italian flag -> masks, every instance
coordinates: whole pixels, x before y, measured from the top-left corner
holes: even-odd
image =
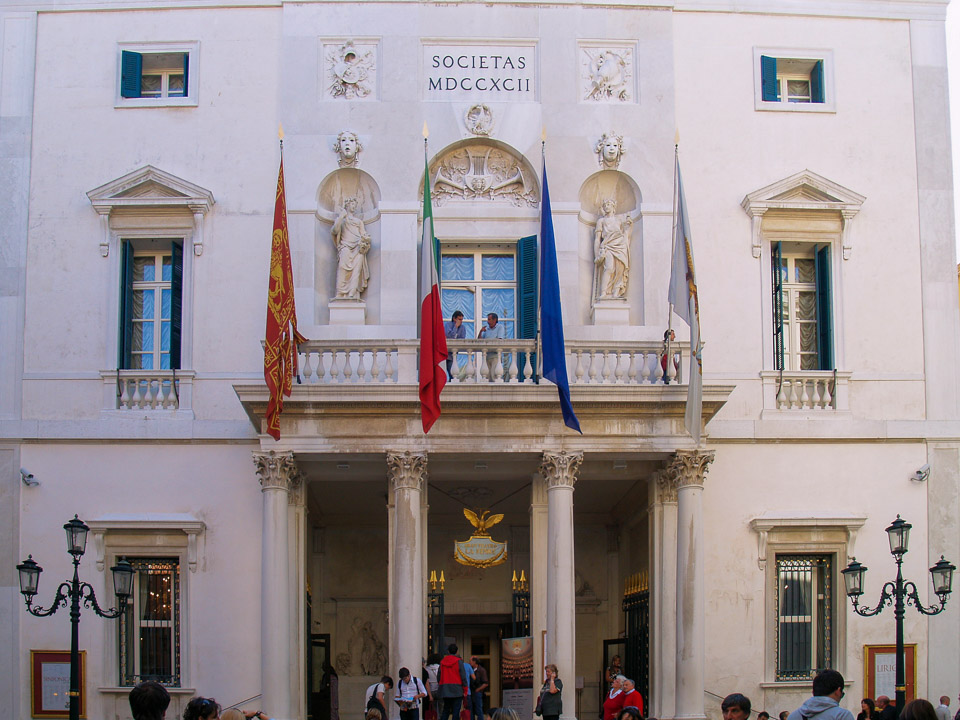
[[[427,434],[441,413],[440,394],[446,382],[445,362],[448,355],[445,333],[442,320],[439,286],[439,255],[438,244],[434,236],[428,165],[425,156],[422,246],[421,245],[422,274],[421,334],[419,368],[419,392],[423,430]]]

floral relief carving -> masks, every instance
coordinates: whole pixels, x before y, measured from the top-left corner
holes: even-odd
[[[441,206],[452,200],[506,202],[518,207],[536,207],[539,203],[539,193],[535,179],[529,171],[524,169],[521,159],[503,149],[478,143],[449,151],[435,161],[431,168],[434,204]]]
[[[375,86],[374,80],[376,69],[375,47],[358,46],[351,40],[343,44],[327,48],[325,59],[327,66],[328,91],[332,97],[350,100],[366,98],[371,95]]]
[[[302,483],[302,476],[296,462],[293,452],[276,453],[274,450],[267,453],[253,453],[253,460],[262,490],[272,489],[293,490]]]
[[[420,490],[427,477],[427,453],[414,453],[409,450],[402,453],[387,453],[386,457],[388,468],[388,477],[394,489],[400,489],[404,488]]]
[[[666,469],[666,473],[671,476],[673,481],[678,489],[689,486],[702,486],[709,467],[715,457],[715,451],[685,450],[678,450]]]
[[[581,69],[583,84],[583,97],[585,101],[618,103],[623,102],[632,102],[633,64],[633,53],[631,48],[606,46],[598,47],[585,47],[581,46]]]

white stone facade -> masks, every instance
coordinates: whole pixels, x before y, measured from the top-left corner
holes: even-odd
[[[69,647],[67,613],[43,621],[25,613],[14,566],[30,553],[45,568],[37,601],[46,605],[69,568],[60,526],[76,512],[93,530],[80,573],[110,605],[109,566],[119,557],[176,557],[181,567],[179,683],[168,717],[177,717],[195,693],[265,711],[278,720],[308,717],[308,633],[328,637],[328,660],[340,670],[340,713],[358,718],[365,686],[426,654],[427,619],[421,615],[430,569],[445,570],[449,636],[493,638],[510,617],[510,572],[524,570],[531,581],[535,669],[555,661],[565,682],[564,717],[597,715],[605,641],[624,632],[623,591],[626,578],[643,573],[650,585],[648,712],[660,718],[719,718],[719,698],[737,690],[774,715],[807,697],[810,682],[777,679],[776,556],[817,553],[832,562],[831,662],[848,680],[846,708],[864,696],[864,646],[893,642],[892,611],[870,620],[852,615],[839,572],[854,554],[868,567],[868,602],[894,571],[883,530],[898,513],[915,526],[904,570],[932,603],[927,568],[941,556],[960,562],[960,319],[956,286],[943,1],[727,3],[335,2],[250,4],[105,2],[56,5],[22,3],[0,7],[0,178],[0,478],[0,703],[16,718],[30,718],[30,650]],[[585,434],[564,429],[553,385],[521,383],[533,341],[509,340],[495,353],[473,333],[450,346],[471,360],[442,393],[443,414],[429,435],[421,433],[416,386],[418,279],[425,123],[437,237],[455,251],[512,255],[518,239],[539,234],[542,156],[549,170],[572,398]],[[121,368],[124,248],[166,248],[182,244],[180,365],[175,373]],[[266,404],[261,349],[281,122],[288,217],[304,376],[286,403],[279,443],[259,430]],[[677,135],[698,276],[704,356],[704,442],[697,452],[682,425],[689,357],[688,328],[674,316],[680,359],[660,378],[673,222],[674,145]],[[831,314],[829,369],[777,369],[771,264],[777,243],[786,257],[823,250]],[[906,642],[916,644],[917,695],[955,697],[960,687],[960,611],[955,597],[931,620],[907,610]],[[129,718],[119,667],[117,625],[84,611],[79,644],[87,653],[87,717]],[[623,298],[596,300],[595,226],[607,198],[631,220],[629,281]],[[359,300],[335,302],[337,257],[331,234],[342,202],[354,196],[369,240],[369,282]],[[451,543],[468,535],[462,505],[506,514],[491,534],[510,543],[508,563],[481,571],[454,564]],[[823,102],[785,103],[763,99],[761,57],[776,57],[801,74],[821,61]],[[124,97],[122,51],[187,64],[183,96],[161,97],[179,81],[165,74],[160,97]],[[346,130],[363,146],[354,159],[333,148]],[[620,137],[620,155],[597,160],[602,137]],[[21,466],[41,484],[21,484]]]

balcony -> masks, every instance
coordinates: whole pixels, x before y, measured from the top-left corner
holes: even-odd
[[[300,345],[299,383],[304,384],[378,384],[417,385],[419,340],[308,341]],[[582,341],[566,342],[567,376],[572,386],[592,384],[613,385],[659,385],[680,383],[689,353],[688,344],[671,345],[674,363],[667,363],[667,378],[665,383],[660,342],[595,343]],[[484,383],[503,384],[529,383],[534,376],[533,362],[538,362],[534,340],[448,340],[448,352],[455,361],[451,367],[451,385]]]
[[[108,411],[114,410],[127,411],[132,410],[156,412],[165,411],[190,410],[192,403],[192,390],[195,371],[149,370],[107,370],[100,373],[103,386],[103,410]]]

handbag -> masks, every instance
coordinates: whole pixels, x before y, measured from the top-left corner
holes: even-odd
[[[534,712],[537,717],[542,716],[542,707],[543,693],[541,692],[537,698],[536,706]]]

